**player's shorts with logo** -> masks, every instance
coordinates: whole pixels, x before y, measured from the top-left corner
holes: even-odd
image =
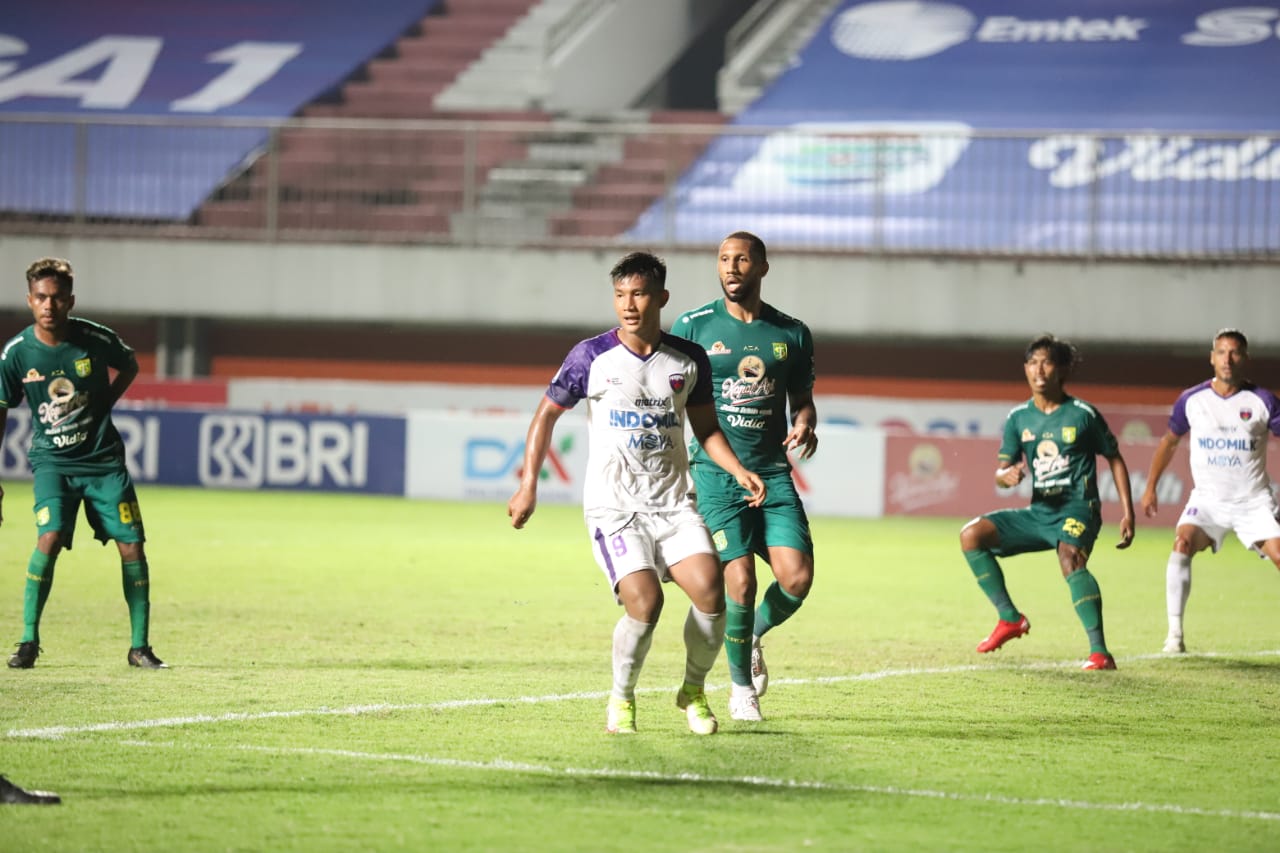
[[[1212,548],[1215,553],[1220,549],[1227,533],[1234,530],[1240,541],[1247,547],[1258,552],[1260,556],[1266,556],[1254,545],[1275,538],[1280,538],[1280,523],[1277,519],[1277,501],[1269,490],[1243,500],[1227,501],[1217,499],[1194,487],[1178,521],[1178,526],[1193,525],[1201,529],[1212,541]]]
[[[1063,503],[1037,502],[1026,508],[996,510],[983,516],[991,521],[998,531],[1000,543],[992,552],[998,556],[1013,556],[1018,554],[1057,549],[1058,542],[1066,542],[1076,547],[1086,555],[1090,553],[1100,531],[1102,523],[1099,503],[1095,501],[1071,501]]]
[[[110,473],[89,475],[69,475],[43,466],[33,473],[34,512],[39,535],[56,530],[61,533],[63,549],[71,549],[80,505],[84,504],[86,518],[94,532],[95,538],[104,543],[111,540],[124,543],[140,543],[145,541],[145,533],[133,481],[125,468]]]
[[[587,527],[592,539],[594,557],[607,578],[616,598],[617,583],[624,577],[638,571],[654,570],[663,582],[671,581],[669,567],[695,554],[716,554],[703,519],[691,503],[686,507],[671,511],[647,513],[622,513],[595,510],[584,513]]]
[[[757,508],[746,504],[744,491],[734,478],[717,466],[700,463],[691,466],[699,510],[705,519],[721,559],[726,562],[753,553],[767,559],[767,547],[789,547],[813,556],[813,546],[808,519],[790,472],[786,471],[763,477],[767,492],[765,502]]]

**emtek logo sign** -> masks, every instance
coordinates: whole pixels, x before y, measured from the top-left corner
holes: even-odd
[[[202,417],[199,428],[199,480],[202,485],[238,488],[321,486],[359,488],[366,485],[368,477],[368,425],[361,422],[348,423],[324,420],[300,421],[239,414],[215,414]]]
[[[1124,14],[1108,18],[1024,18],[1013,15],[991,15],[980,20],[964,6],[952,3],[911,0],[888,0],[858,4],[844,11],[833,21],[832,42],[841,52],[859,59],[890,61],[914,60],[932,56],[969,40],[986,43],[1043,43],[1138,42],[1150,23],[1145,19]],[[1212,10],[1195,18],[1194,29],[1181,35],[1180,42],[1195,47],[1232,47],[1258,43],[1280,35],[1280,8],[1245,6]]]

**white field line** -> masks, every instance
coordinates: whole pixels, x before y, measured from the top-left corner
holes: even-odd
[[[231,712],[215,715],[205,714],[131,721],[113,721],[75,726],[50,726],[37,728],[8,730],[7,736],[13,738],[59,739],[71,735],[291,718],[313,716],[356,716],[397,711],[442,710],[510,704],[540,704],[579,700],[601,700],[607,698],[608,690],[549,695],[449,700],[430,703],[385,703],[259,712]],[[977,664],[951,667],[892,669],[843,676],[821,677],[809,679],[773,679],[771,685],[791,685],[796,686],[877,680],[894,677],[959,673],[993,668]],[[637,693],[662,693],[675,691],[676,687],[637,688]],[[1033,664],[1037,668],[1054,668],[1070,664]],[[707,684],[707,693],[725,689],[721,686]]]
[[[372,753],[340,749],[269,747],[246,745],[223,746],[206,744],[123,741],[124,745],[146,748],[171,748],[189,750],[230,750],[289,756],[312,756],[346,758],[357,761],[409,763],[453,769],[531,774],[555,777],[583,777],[603,779],[653,781],[676,784],[727,785],[918,798],[1024,807],[1041,807],[1100,812],[1156,813],[1235,820],[1280,821],[1280,813],[1250,810],[1211,809],[1173,804],[1133,802],[1111,803],[1053,798],[1025,798],[919,789],[749,776],[718,776],[695,773],[676,773],[608,768],[563,768],[497,759],[485,762],[398,753]]]
[[[10,729],[5,736],[12,738],[58,739],[71,735],[143,730],[160,728],[319,716],[357,716],[399,711],[442,710],[512,704],[540,704],[580,700],[599,700],[607,697],[607,690],[536,696],[502,697],[450,700],[430,703],[384,703],[258,712],[231,712],[214,715],[203,714],[130,721],[112,721],[74,726],[59,725],[24,729]],[[943,667],[889,669],[857,674],[799,679],[770,679],[770,686],[799,686],[874,681],[886,678],[951,674],[989,670],[1037,670],[1071,668],[1080,665],[1075,661],[1052,663],[1033,663],[1011,666],[980,664]],[[1255,657],[1280,655],[1280,650],[1241,653],[1201,653],[1177,656],[1181,658],[1208,657]],[[1154,654],[1127,657],[1120,660],[1167,659],[1170,655]],[[675,687],[638,688],[637,693],[671,692]],[[707,685],[708,693],[725,688],[717,685]]]

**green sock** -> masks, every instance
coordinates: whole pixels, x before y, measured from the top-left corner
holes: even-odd
[[[754,631],[755,636],[763,636],[768,630],[783,623],[800,608],[804,598],[795,597],[784,590],[776,580],[767,589],[755,614]]]
[[[122,562],[122,580],[124,595],[128,607],[131,626],[131,648],[149,646],[148,638],[149,630],[149,573],[146,559],[136,561]]]
[[[35,550],[29,559],[24,594],[24,608],[23,612],[24,626],[21,642],[39,642],[39,622],[50,592],[53,580],[56,558]]]
[[[1098,583],[1086,567],[1067,574],[1066,579],[1072,599],[1073,606],[1088,636],[1091,652],[1107,653],[1104,635],[1101,592]]]
[[[753,608],[737,602],[726,596],[725,655],[732,683],[743,686],[752,684],[750,669],[751,646],[753,623]]]
[[[994,555],[986,548],[962,552],[981,589],[995,607],[1001,620],[1008,622],[1018,622],[1021,617],[1020,612],[1013,604],[1007,590],[1003,573]]]

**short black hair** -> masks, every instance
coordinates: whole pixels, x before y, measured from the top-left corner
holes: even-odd
[[[1024,353],[1024,363],[1029,362],[1034,353],[1041,350],[1045,350],[1048,356],[1048,360],[1065,373],[1070,373],[1082,360],[1079,351],[1075,345],[1068,341],[1060,339],[1049,333],[1044,333],[1031,341],[1027,346]]]
[[[60,286],[64,287],[69,291],[73,291],[74,279],[74,274],[70,263],[64,259],[52,257],[44,257],[31,263],[26,272],[26,279],[29,291],[34,283],[45,278],[54,278]]]
[[[640,276],[650,283],[655,284],[661,289],[666,290],[665,282],[667,270],[665,262],[659,257],[649,252],[637,251],[625,255],[614,265],[610,271],[611,280],[615,283],[633,276]]]
[[[765,243],[759,236],[747,231],[735,231],[724,238],[721,243],[730,240],[741,240],[749,243],[751,247],[750,255],[755,260],[767,262],[767,251]]]
[[[1212,342],[1211,348],[1215,347],[1218,340],[1225,337],[1230,338],[1236,341],[1242,351],[1247,353],[1248,349],[1248,342],[1244,333],[1236,328],[1227,327],[1221,329],[1216,332]]]

